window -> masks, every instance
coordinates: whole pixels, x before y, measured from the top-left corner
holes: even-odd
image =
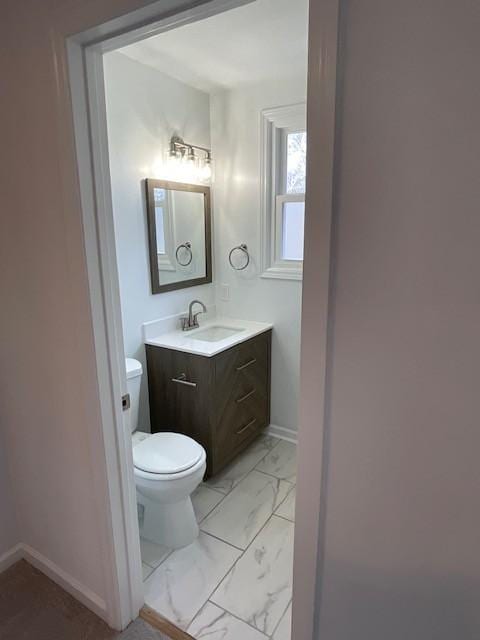
[[[263,234],[262,249],[263,277],[290,279],[302,279],[304,232],[306,159],[306,145],[305,104],[273,108],[262,112],[262,132],[263,150],[262,228]]]
[[[159,270],[164,271],[176,271],[172,258],[172,254],[173,242],[171,224],[171,204],[168,192],[164,189],[158,188],[154,188],[155,215],[156,219],[156,240],[158,263]]]
[[[166,220],[165,211],[166,204],[165,199],[165,189],[154,188],[155,211],[156,221],[155,228],[156,226],[156,239],[157,253],[160,255],[166,255],[165,240],[165,224]]]

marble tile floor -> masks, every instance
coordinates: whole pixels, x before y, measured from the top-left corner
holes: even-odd
[[[201,531],[198,540],[181,550],[171,550],[141,539],[141,548],[146,604],[199,640],[290,640],[296,464],[296,445],[270,436],[261,436],[222,473],[200,485],[193,495],[192,500]]]

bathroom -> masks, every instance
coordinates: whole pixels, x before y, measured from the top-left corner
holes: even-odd
[[[145,602],[147,607],[193,638],[221,638],[225,640],[285,640],[290,634],[299,377],[306,141],[307,1],[259,0],[164,32],[104,55],[105,92],[116,255],[129,397],[125,399],[132,436]]]

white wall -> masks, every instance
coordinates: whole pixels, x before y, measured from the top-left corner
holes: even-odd
[[[298,423],[301,300],[302,282],[261,278],[260,204],[261,200],[260,181],[260,112],[267,108],[306,101],[306,78],[300,77],[277,79],[252,86],[247,86],[212,96],[212,147],[215,159],[215,183],[214,187],[216,228],[215,244],[216,262],[217,310],[229,316],[247,319],[272,322],[274,326],[272,349],[272,392],[271,423],[296,431]],[[246,271],[234,271],[227,262],[230,248],[241,243],[247,243],[251,257],[251,264]],[[221,284],[230,285],[230,300],[226,302],[222,300]]]
[[[272,424],[296,430],[298,407],[301,294],[301,282],[260,278],[260,111],[265,108],[305,101],[306,81],[304,77],[288,78],[220,93],[211,97],[117,52],[105,55],[105,73],[111,173],[123,325],[126,354],[145,363],[141,326],[144,322],[183,311],[190,300],[197,296],[208,304],[216,301],[218,311],[232,317],[269,321],[275,324],[272,351]],[[156,295],[150,293],[146,218],[142,179],[155,173],[153,167],[158,159],[162,160],[172,132],[178,132],[185,138],[206,146],[210,146],[210,127],[212,132],[212,149],[215,160],[215,180],[213,184],[215,284]],[[230,247],[246,241],[252,256],[251,268],[244,272],[234,272],[230,267],[227,258]],[[149,429],[147,382],[143,377],[139,423],[142,429]],[[230,299],[227,303],[221,299],[220,284],[229,284]]]
[[[148,394],[144,347],[141,329],[143,323],[184,311],[192,299],[199,298],[208,305],[214,301],[214,285],[206,285],[153,295],[151,291],[148,248],[147,223],[143,179],[149,177],[163,177],[156,174],[157,163],[163,163],[172,133],[177,133],[187,140],[202,146],[210,147],[210,102],[207,94],[177,81],[118,52],[106,54],[104,59],[110,163],[117,253],[125,350],[126,355],[140,360],[144,366],[142,385],[139,424],[141,429],[149,431]]]

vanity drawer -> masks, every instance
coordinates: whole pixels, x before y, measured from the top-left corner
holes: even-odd
[[[220,420],[217,424],[215,435],[215,448],[217,456],[224,456],[236,449],[243,442],[260,431],[268,425],[268,399],[264,393],[259,393],[255,389],[255,393],[242,403],[238,404],[234,401],[229,403]]]
[[[242,442],[269,425],[270,405],[270,331],[234,348],[217,357],[215,374],[216,384],[216,396],[215,400],[216,412],[216,452],[219,456],[235,450]]]
[[[229,400],[237,397],[242,393],[246,393],[249,389],[268,385],[270,372],[269,368],[270,356],[270,332],[266,332],[219,355],[215,359],[215,376],[217,405],[221,412]]]

